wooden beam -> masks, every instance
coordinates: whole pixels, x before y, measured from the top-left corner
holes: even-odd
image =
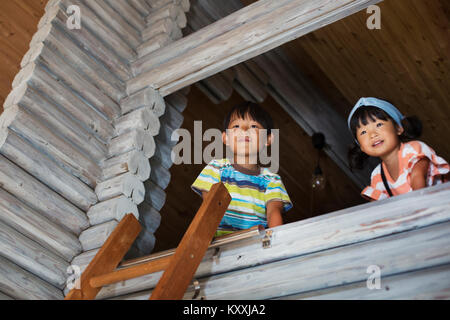
[[[89,265],[82,274],[80,280],[80,289],[75,288],[70,291],[64,300],[93,300],[101,289],[92,287],[90,284],[90,279],[95,276],[111,272],[115,269],[131,246],[141,230],[141,227],[138,221],[132,214],[128,214],[118,225],[111,234]]]
[[[370,290],[367,287],[367,280],[335,287],[304,293],[281,297],[282,300],[381,300],[446,300],[450,299],[450,282],[448,281],[450,273],[450,264],[445,265],[391,276],[383,276],[380,285],[380,289]]]
[[[157,285],[150,298],[152,300],[173,300],[182,298],[204,255],[231,200],[231,197],[225,187],[221,182],[213,185],[205,198],[194,219],[186,232],[171,261]]]
[[[163,97],[177,90],[272,49],[285,43],[352,14],[381,1],[379,0],[345,0],[339,1],[317,0],[281,0],[277,1],[267,0],[260,0],[197,32],[166,47],[164,52],[155,52],[154,57],[161,55],[160,60],[164,62],[128,81],[127,88],[129,95],[149,85],[155,89],[159,89]],[[143,70],[135,70],[139,74]]]

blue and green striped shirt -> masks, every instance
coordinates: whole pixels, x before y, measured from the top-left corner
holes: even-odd
[[[224,184],[230,194],[232,199],[222,220],[216,233],[216,236],[230,233],[237,230],[247,229],[260,224],[267,227],[266,205],[271,201],[281,201],[284,203],[283,210],[288,212],[293,206],[284,185],[279,175],[272,173],[266,168],[261,168],[260,174],[256,175],[246,174],[236,170],[228,159],[215,159],[210,162],[202,171],[191,187],[197,194],[202,195],[202,191],[209,191],[213,184],[220,182]]]

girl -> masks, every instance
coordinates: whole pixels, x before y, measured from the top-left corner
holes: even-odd
[[[375,98],[361,98],[351,112],[348,118],[348,126],[354,137],[357,145],[349,152],[350,167],[362,169],[365,160],[370,156],[381,159],[381,163],[373,171],[371,177],[371,184],[362,191],[362,196],[370,200],[379,200],[448,181],[449,165],[445,160],[435,154],[434,150],[421,141],[414,140],[421,135],[422,127],[420,121],[415,117],[404,117],[398,109],[388,102]]]

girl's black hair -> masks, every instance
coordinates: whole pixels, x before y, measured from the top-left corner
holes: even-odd
[[[391,120],[397,128],[397,124],[386,112],[379,108],[374,106],[365,106],[358,109],[354,114],[350,120],[350,126],[353,137],[356,139],[356,132],[360,125],[360,124],[367,125],[369,121],[375,121],[378,119],[385,121]],[[402,124],[404,131],[399,137],[400,141],[403,142],[411,141],[420,137],[422,133],[422,122],[415,116],[406,117],[402,122]],[[348,160],[351,169],[361,169],[364,167],[365,163],[369,156],[362,151],[356,141],[350,148],[348,154]]]
[[[241,104],[234,106],[229,112],[225,118],[223,124],[223,130],[226,131],[230,123],[232,116],[235,115],[239,118],[244,119],[248,113],[249,117],[261,124],[267,131],[267,133],[269,136],[274,126],[273,120],[269,113],[264,110],[261,106],[255,103],[247,101]]]

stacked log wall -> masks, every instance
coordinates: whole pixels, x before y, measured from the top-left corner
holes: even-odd
[[[11,92],[5,101],[4,112],[0,117],[0,226],[2,233],[0,266],[4,271],[1,275],[1,297],[16,299],[62,299],[68,291],[69,266],[78,266],[80,260],[90,261],[125,214],[132,213],[140,220],[143,230],[128,254],[129,257],[151,253],[155,243],[154,233],[159,226],[161,218],[159,211],[166,200],[164,191],[170,180],[170,154],[174,141],[170,140],[172,132],[181,126],[183,119],[182,112],[186,106],[186,90],[172,94],[164,99],[158,92],[148,87],[128,96],[125,83],[134,77],[132,65],[150,53],[183,36],[181,31],[186,25],[186,12],[189,8],[189,1],[101,0],[50,0],[21,64],[22,68],[14,79]],[[67,22],[69,18],[68,8],[73,5],[79,6],[81,15],[81,29],[68,29]]]

